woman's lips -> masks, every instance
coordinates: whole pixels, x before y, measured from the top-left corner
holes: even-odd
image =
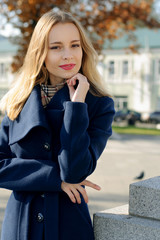
[[[64,65],[60,65],[59,67],[65,70],[69,70],[73,69],[76,64],[66,64]]]

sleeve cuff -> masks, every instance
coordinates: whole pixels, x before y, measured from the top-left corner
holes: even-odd
[[[88,127],[89,121],[88,111],[88,107],[86,103],[78,102],[74,102],[68,101],[67,103],[66,101],[65,109],[64,120],[65,128],[69,130],[70,129],[74,129],[74,127],[83,128],[84,128]]]

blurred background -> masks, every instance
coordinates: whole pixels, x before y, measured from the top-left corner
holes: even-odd
[[[0,98],[6,93],[17,71],[22,65],[34,27],[42,14],[50,10],[57,11],[60,9],[71,12],[83,25],[91,39],[99,57],[99,61],[98,68],[102,76],[105,85],[114,99],[116,112],[113,124],[113,135],[99,161],[97,171],[89,178],[102,186],[101,192],[99,193],[89,189],[90,200],[89,207],[92,214],[97,211],[124,204],[128,202],[128,189],[131,182],[158,175],[160,170],[159,156],[160,154],[159,146],[160,142],[160,0],[99,0],[81,0],[77,1],[61,0],[0,0]],[[1,190],[0,195],[0,221],[2,221],[4,210],[9,194],[7,190]]]

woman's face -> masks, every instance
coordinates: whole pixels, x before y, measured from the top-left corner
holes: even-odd
[[[49,34],[49,46],[45,62],[46,67],[49,73],[50,80],[51,84],[54,84],[62,82],[65,79],[71,78],[73,76],[79,71],[81,67],[82,57],[82,51],[80,35],[78,30],[76,26],[72,23],[57,23],[57,24],[53,26]]]

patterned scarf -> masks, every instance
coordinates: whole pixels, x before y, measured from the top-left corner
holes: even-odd
[[[43,107],[46,108],[48,104],[57,91],[61,89],[64,85],[66,83],[64,80],[64,82],[57,84],[53,86],[54,85],[49,85],[41,84],[41,98]]]

